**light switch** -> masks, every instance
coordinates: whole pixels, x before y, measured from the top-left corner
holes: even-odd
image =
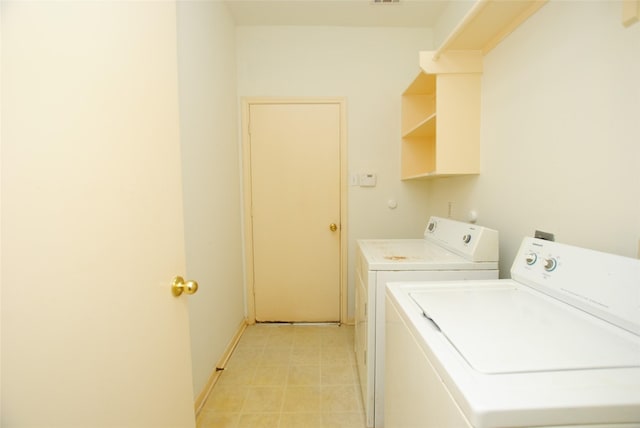
[[[375,173],[361,173],[359,179],[359,183],[361,187],[375,187],[377,178]]]

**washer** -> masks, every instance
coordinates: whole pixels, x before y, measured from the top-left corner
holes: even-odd
[[[356,259],[356,313],[355,348],[357,365],[368,427],[383,427],[384,380],[384,295],[386,283],[390,281],[436,281],[498,278],[498,232],[488,228],[438,217],[430,217],[422,239],[358,240]]]
[[[640,427],[640,260],[613,255],[532,238],[524,238],[511,269],[512,279],[491,281],[392,283],[387,286],[385,427],[432,427],[437,428],[456,427],[492,428],[503,427]]]

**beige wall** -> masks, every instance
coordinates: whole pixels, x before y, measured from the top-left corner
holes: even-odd
[[[0,345],[2,342],[2,294],[3,285],[2,280],[2,275],[0,274]],[[2,191],[1,170],[0,173],[0,225],[2,224]],[[1,371],[2,363],[2,354],[0,351],[0,404],[2,401],[2,369]],[[1,129],[2,125],[2,121],[0,120],[0,165],[2,165],[2,134]],[[2,272],[2,245],[0,245],[0,273]],[[0,30],[0,58],[2,58],[2,33]],[[0,22],[2,22],[3,8],[0,6]],[[0,83],[0,99],[2,101],[2,84]],[[0,118],[2,117],[2,103],[0,102]],[[2,67],[0,67],[0,82],[2,81]],[[2,228],[0,227],[0,242],[2,242]]]
[[[450,1],[435,24],[433,29],[434,35],[434,46],[439,47],[459,24],[477,1],[473,0],[456,0],[454,1]]]
[[[628,256],[635,257],[640,236],[640,99],[640,24],[627,29],[621,25],[621,7],[619,2],[572,2],[552,1],[485,57],[482,94],[481,175],[475,178],[445,179],[430,183],[429,214],[446,215],[448,202],[454,202],[454,217],[464,219],[471,208],[479,212],[478,223],[496,228],[501,232],[501,268],[503,276],[507,276],[516,251],[523,236],[531,236],[536,228],[555,233],[557,241]]]
[[[237,112],[235,54],[235,26],[222,2],[178,2],[178,50],[181,136],[182,152],[187,276],[198,281],[200,288],[196,295],[189,297],[194,390],[196,396],[200,393],[244,317],[239,152],[236,134]]]
[[[348,225],[350,264],[353,259],[355,239],[379,237],[421,237],[427,220],[426,183],[402,183],[399,178],[400,94],[418,73],[418,51],[432,48],[432,32],[427,29],[401,29],[321,27],[237,27],[239,96],[263,96],[286,97],[308,96],[319,97],[347,97],[348,173],[373,172],[378,174],[378,185],[374,188],[349,187]],[[349,269],[349,317],[353,317],[353,269]],[[386,206],[389,198],[397,199],[398,207],[393,211]]]

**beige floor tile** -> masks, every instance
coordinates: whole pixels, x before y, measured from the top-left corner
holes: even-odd
[[[338,365],[330,364],[324,364],[321,368],[321,385],[334,385],[357,384],[358,380],[356,372],[356,366],[349,364],[342,364]]]
[[[353,336],[350,331],[348,327],[337,327],[335,332],[331,331],[329,327],[323,336],[322,344],[330,346],[353,346]]]
[[[322,415],[319,413],[282,413],[280,421],[280,428],[323,428]]]
[[[268,337],[261,337],[257,336],[246,340],[241,339],[237,344],[235,349],[250,349],[260,351],[265,347],[268,342]]]
[[[350,365],[355,364],[355,352],[351,349],[349,349],[343,346],[337,346],[333,345],[329,346],[324,345],[322,348],[321,364],[338,365],[343,364]]]
[[[323,424],[323,428],[365,428],[365,424],[364,417],[362,413],[353,412],[353,413],[322,413]]]
[[[219,379],[215,385],[247,385],[251,384],[256,372],[256,367],[242,367],[234,366],[232,367],[228,367],[224,370],[222,372]]]
[[[294,346],[301,346],[305,347],[310,346],[317,346],[319,347],[322,343],[323,333],[319,328],[309,327],[302,327],[295,331],[293,337],[294,338],[293,342]]]
[[[227,363],[227,368],[234,367],[256,367],[258,364],[264,351],[261,349],[258,350],[254,348],[248,347],[246,348],[236,348],[233,353],[231,357]]]
[[[321,387],[321,409],[323,413],[352,412],[357,412],[361,410],[361,406],[357,396],[358,391],[355,385],[338,385],[334,386],[325,386]]]
[[[321,381],[320,365],[290,365],[288,374],[287,385],[296,385],[300,386],[307,385],[307,386],[314,385],[320,385]]]
[[[271,334],[268,338],[266,346],[276,347],[274,346],[289,346],[293,345],[294,341],[294,337],[292,334],[274,333],[276,334]]]
[[[258,366],[261,367],[270,366],[285,365],[289,365],[292,351],[291,346],[266,346],[262,354],[258,359]]]
[[[270,331],[275,327],[271,324],[265,324],[257,323],[252,325],[247,326],[242,336],[243,338],[246,337],[258,336],[269,335]]]
[[[364,428],[364,416],[353,350],[353,326],[284,325],[259,324],[247,327],[198,418],[197,428],[231,427],[316,428]]]
[[[282,386],[286,384],[289,370],[289,365],[280,365],[278,366],[261,367],[256,370],[251,383],[252,385],[269,386]]]
[[[320,412],[321,396],[321,391],[319,386],[287,386],[285,390],[284,402],[282,409],[283,412]]]
[[[231,385],[227,386],[221,385],[219,386],[215,386],[204,406],[204,410],[225,413],[238,413],[242,408],[247,392],[247,387]]]
[[[300,346],[294,345],[294,346],[291,352],[290,360],[290,364],[295,365],[319,365],[321,361],[321,346]]]
[[[284,386],[251,386],[248,389],[244,405],[242,409],[242,413],[252,413],[281,412],[284,393]]]
[[[197,428],[236,428],[238,423],[239,418],[239,414],[235,413],[231,413],[207,412],[203,411],[198,418],[196,423]]]
[[[240,417],[237,427],[240,428],[279,428],[280,413],[260,413],[256,414],[248,413],[243,413]]]

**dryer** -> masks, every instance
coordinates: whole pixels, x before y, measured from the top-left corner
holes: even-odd
[[[386,294],[387,374],[385,409],[385,427],[390,428],[431,427],[435,428],[558,427],[640,427],[640,260],[623,257],[532,238],[525,238],[512,265],[510,279],[488,281],[389,283]]]
[[[438,281],[498,278],[498,232],[488,228],[445,218],[431,217],[428,222],[422,239],[374,239],[358,240],[356,256],[355,316],[356,320],[355,337],[355,351],[367,426],[379,428],[383,426],[384,380],[384,295],[386,283],[390,281]]]

